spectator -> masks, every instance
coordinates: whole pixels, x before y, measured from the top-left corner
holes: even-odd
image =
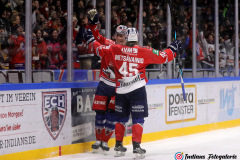
[[[204,57],[206,58],[206,62],[204,66],[203,64],[203,68],[214,68],[214,63],[215,57],[214,53],[215,51],[215,47],[213,41],[213,36],[211,34],[208,36],[208,40],[203,36],[203,32],[200,32],[199,37],[201,41],[203,50]]]
[[[127,28],[132,28],[133,26],[131,22],[129,21],[126,23],[127,25],[126,24]]]
[[[8,30],[6,31],[10,33],[11,29],[10,25],[9,18],[7,15],[7,13],[6,8],[2,8],[4,9],[0,11],[0,17],[1,15],[0,20],[0,25],[6,26],[5,27],[5,29]]]
[[[13,35],[11,35],[8,41],[9,45],[10,45],[9,49],[10,63],[9,65],[10,69],[24,69],[25,67],[25,47],[24,49],[25,42],[25,38],[23,34],[23,28],[19,25],[18,24],[14,26],[13,27],[12,29]]]
[[[49,60],[49,69],[60,69],[61,65],[61,64],[63,61],[63,55],[61,50],[61,46],[58,38],[58,31],[55,29],[53,29],[50,33],[50,38],[48,42],[47,43],[47,49]]]
[[[47,47],[46,43],[42,37],[42,31],[40,30],[36,30],[34,34],[33,35],[33,44],[32,42],[33,48],[33,64],[35,69],[45,69],[49,68],[48,65],[49,67],[48,61],[49,63],[48,58],[49,58],[47,52]]]
[[[126,24],[128,19],[127,16],[126,12],[124,10],[122,13],[121,11],[120,20],[121,25],[122,24]]]
[[[20,16],[16,15],[16,16],[11,17],[12,24],[13,28],[15,25],[20,25],[21,21],[20,20]]]
[[[0,25],[0,69],[9,69],[9,61],[8,48],[7,50],[8,44],[8,39],[6,30],[4,26]]]

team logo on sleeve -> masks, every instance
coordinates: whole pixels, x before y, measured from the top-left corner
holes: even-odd
[[[64,124],[67,112],[67,92],[65,91],[60,91],[58,92],[42,92],[42,113],[44,122],[47,130],[53,139],[56,140]]]
[[[167,54],[164,52],[160,52],[160,54],[163,58],[167,57]]]

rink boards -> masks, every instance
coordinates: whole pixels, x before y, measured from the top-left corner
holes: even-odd
[[[0,90],[0,160],[6,160],[17,159],[15,160],[39,159],[89,151],[91,145],[95,139],[94,134],[94,121],[95,113],[91,109],[94,96],[98,82],[81,82],[79,83],[56,83],[22,84],[1,84]],[[187,101],[183,102],[182,90],[179,79],[169,80],[150,80],[146,86],[148,99],[149,115],[145,120],[143,137],[142,142],[152,141],[167,138],[197,133],[212,130],[232,127],[240,125],[240,78],[231,77],[225,78],[215,78],[185,79],[185,88]],[[131,121],[127,122],[126,137],[123,144],[131,144]],[[109,141],[110,146],[114,146],[114,138]]]

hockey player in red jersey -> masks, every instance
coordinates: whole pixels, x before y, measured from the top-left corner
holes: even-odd
[[[108,142],[115,129],[115,118],[114,114],[115,104],[115,85],[116,87],[115,79],[115,75],[113,70],[113,66],[106,63],[105,58],[101,58],[101,63],[100,82],[97,88],[95,96],[93,103],[92,109],[96,111],[95,126],[96,142],[91,146],[94,152],[101,147],[103,151],[109,151]],[[99,31],[97,25],[98,21],[98,14],[95,8],[88,11],[88,24],[87,28],[90,28],[92,32],[94,37],[100,44],[108,46],[112,44],[116,44],[125,45],[126,41],[125,35],[126,33],[127,27],[122,25],[118,26],[116,30],[116,42],[106,38],[99,34]]]
[[[171,43],[168,48],[163,51],[158,51],[158,50],[142,48],[136,45],[138,40],[138,31],[134,28],[128,28],[127,33],[127,46],[119,45],[104,46],[95,40],[90,30],[86,30],[84,37],[88,45],[94,53],[101,57],[105,59],[107,63],[111,63],[113,65],[116,77],[116,89],[115,110],[118,120],[115,126],[116,142],[115,151],[120,151],[120,154],[115,154],[121,157],[126,150],[122,145],[125,129],[125,124],[128,120],[131,113],[133,123],[132,130],[132,135],[133,153],[143,158],[145,156],[146,150],[141,148],[140,145],[142,137],[143,130],[144,118],[148,116],[147,98],[145,86],[148,81],[145,72],[145,67],[150,64],[159,64],[166,63],[173,60],[176,56],[177,51],[181,49],[181,43],[177,40]]]

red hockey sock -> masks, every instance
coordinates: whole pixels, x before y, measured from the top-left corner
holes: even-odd
[[[123,141],[125,129],[125,126],[121,123],[117,123],[116,122],[115,129],[116,140],[121,141]]]
[[[134,124],[132,127],[132,141],[138,142],[141,143],[142,135],[143,131],[143,127],[139,124]]]
[[[113,133],[113,131],[107,130],[106,129],[103,135],[102,133],[102,141],[104,142],[108,142],[111,137]]]
[[[103,133],[105,136],[105,128],[101,129],[99,129],[95,128],[96,140],[101,141],[102,141]]]

